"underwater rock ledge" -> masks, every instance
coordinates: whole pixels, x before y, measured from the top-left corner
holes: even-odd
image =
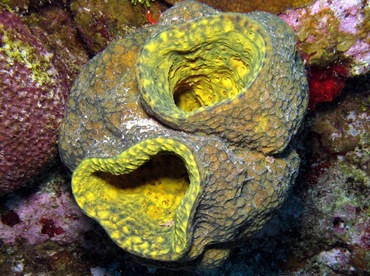
[[[175,6],[163,14],[157,26],[146,27],[110,45],[90,62],[78,77],[69,97],[66,116],[60,131],[59,147],[63,162],[73,171],[72,188],[77,203],[85,213],[99,222],[109,235],[120,247],[150,263],[161,266],[207,268],[217,266],[228,257],[233,243],[250,236],[259,230],[284,200],[299,168],[299,158],[288,142],[297,132],[307,108],[308,90],[304,67],[297,53],[295,37],[289,26],[276,16],[259,12],[250,14],[220,13],[204,5],[190,1]]]

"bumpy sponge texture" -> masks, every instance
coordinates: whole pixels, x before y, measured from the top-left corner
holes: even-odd
[[[294,34],[287,24],[277,17],[266,13],[259,12],[245,15],[230,13],[212,15],[195,21],[167,28],[153,36],[144,46],[139,56],[136,68],[139,88],[146,110],[171,127],[191,132],[195,131],[210,134],[217,134],[233,143],[267,153],[277,153],[282,151],[296,132],[307,107],[307,84],[304,68],[295,47],[296,43]]]
[[[230,14],[219,14],[210,8],[190,0],[165,12],[156,26],[147,27],[111,44],[88,64],[78,77],[70,95],[66,117],[60,132],[60,151],[63,162],[73,171],[72,186],[77,203],[90,216],[99,222],[118,245],[146,262],[161,266],[186,267],[192,266],[207,268],[218,265],[227,257],[235,242],[251,235],[260,229],[275,209],[280,206],[297,174],[299,163],[298,155],[286,145],[301,123],[307,101],[306,83],[302,64],[296,58],[295,39],[279,19],[264,13],[246,15]]]
[[[201,193],[199,170],[191,152],[185,145],[175,140],[167,138],[154,138],[142,141],[121,154],[111,158],[86,158],[78,167],[73,175],[72,184],[73,192],[79,205],[88,215],[97,219],[114,241],[124,249],[134,252],[143,257],[161,260],[177,260],[190,245],[189,224],[192,220],[193,209]]]

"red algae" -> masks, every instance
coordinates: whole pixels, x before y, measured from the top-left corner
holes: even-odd
[[[2,223],[11,227],[12,227],[20,222],[22,222],[21,221],[17,213],[12,210],[9,211],[9,212],[3,215],[1,215],[1,219]]]
[[[315,66],[310,67],[308,75],[310,95],[309,106],[309,110],[315,110],[317,104],[323,102],[329,102],[338,96],[345,86],[345,82],[347,78],[347,71],[344,65],[340,64],[336,64],[323,68]]]
[[[43,218],[39,220],[42,225],[41,233],[43,234],[47,234],[49,237],[50,238],[54,237],[55,235],[59,235],[63,233],[65,233],[64,232],[63,228],[59,226],[57,227],[52,219],[47,219]]]

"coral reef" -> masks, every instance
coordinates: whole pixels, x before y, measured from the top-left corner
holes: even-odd
[[[370,229],[369,224],[369,113],[369,75],[362,77],[368,72],[369,56],[369,1],[329,1],[317,0],[315,4],[304,8],[284,11],[278,2],[276,13],[284,12],[281,16],[294,30],[302,44],[298,44],[308,72],[310,91],[310,107],[312,111],[308,114],[303,131],[294,142],[302,158],[300,174],[284,204],[255,236],[233,245],[234,251],[223,265],[212,270],[192,271],[175,271],[176,275],[363,275],[369,274]],[[40,187],[30,191],[23,188],[0,199],[0,275],[174,275],[172,270],[140,265],[134,255],[127,253],[115,244],[100,225],[85,217],[79,210],[71,196],[69,172],[62,171],[56,181],[48,178],[48,174],[42,174],[46,179],[34,182]],[[46,51],[60,77],[66,76],[69,85],[89,57],[96,53],[78,40],[86,33],[80,26],[79,33],[69,5],[75,1],[45,0],[3,0],[1,6],[14,11]],[[168,10],[166,18],[158,22],[159,13],[168,7],[161,1],[150,2],[150,13],[146,15],[147,9],[143,4],[134,19],[145,23],[175,25],[180,20],[187,21],[205,14],[218,14],[213,10]],[[130,22],[121,25],[125,30],[114,32],[110,30],[120,29],[116,21],[95,20],[101,18],[110,18],[110,10],[106,8],[97,11],[90,8],[93,23],[89,25],[102,33],[109,31],[109,42],[134,31]],[[211,1],[217,4],[222,3],[239,8],[258,5],[260,1]],[[172,165],[167,165],[170,170],[177,165],[177,173],[188,172],[180,159],[167,156]],[[148,174],[148,164],[156,166],[165,160],[156,160],[141,167],[144,176]],[[161,222],[164,230],[173,228],[172,220],[167,219]],[[151,121],[141,120],[139,125],[133,125],[137,133]],[[117,134],[116,124],[108,129]],[[54,211],[51,202],[56,203],[58,212]],[[115,5],[114,1],[105,1],[107,5]],[[91,44],[95,44],[94,37],[90,35]],[[154,181],[155,187],[165,186]],[[135,75],[130,70],[130,76],[134,81]],[[170,199],[161,194],[159,199]],[[277,1],[264,1],[269,5]],[[26,220],[22,214],[27,210]],[[94,122],[91,126],[91,136],[93,131]],[[175,179],[182,180],[174,173]]]
[[[365,74],[370,71],[370,4],[368,1],[355,0],[347,1],[343,0],[337,1],[319,0],[310,6],[294,10],[289,10],[279,16],[290,25],[296,34],[298,39],[298,47],[308,65],[316,65],[324,68],[334,62],[343,61],[350,77]]]
[[[207,272],[202,275],[360,275],[366,275],[370,272],[369,235],[370,224],[369,207],[370,186],[369,175],[370,154],[369,147],[369,110],[370,80],[368,76],[349,81],[341,96],[337,101],[320,106],[306,120],[305,129],[299,137],[303,167],[290,196],[276,214],[253,239],[239,245],[238,255],[234,254],[224,266]]]
[[[0,156],[0,195],[20,187],[41,173],[53,163],[57,155],[57,134],[60,122],[64,114],[65,100],[69,86],[64,75],[58,73],[55,64],[55,57],[43,47],[39,40],[31,34],[29,30],[15,14],[2,10],[0,10],[0,37],[1,41],[0,56],[0,77],[2,84],[2,92],[0,96],[0,105],[1,109],[0,118]]]
[[[228,12],[234,12],[245,13],[255,11],[264,11],[269,12],[274,14],[278,14],[288,9],[301,7],[309,4],[313,2],[313,0],[286,0],[288,1],[274,0],[264,1],[259,0],[255,1],[235,0],[231,1],[223,0],[199,0],[199,2],[206,4],[212,7],[221,11]],[[169,3],[174,4],[185,1],[186,0],[165,0]]]
[[[311,118],[306,130],[306,140],[311,146],[306,152],[308,161],[304,175],[306,188],[301,186],[298,195],[304,206],[301,222],[301,240],[308,241],[296,247],[295,255],[303,260],[307,254],[304,249],[305,243],[310,244],[310,258],[305,261],[313,266],[321,265],[321,273],[325,271],[330,272],[335,271],[340,274],[363,273],[370,271],[369,238],[370,221],[369,210],[370,185],[369,170],[370,159],[369,136],[370,125],[369,100],[370,87],[368,78],[360,81],[357,87],[352,84],[344,91],[344,95],[339,103],[331,105],[332,109],[323,109],[316,112],[315,116]],[[297,269],[303,272],[310,272],[309,267],[302,269]]]
[[[63,162],[73,171],[72,190],[78,204],[91,217],[97,220],[118,245],[147,262],[162,266],[209,268],[218,265],[228,256],[235,241],[249,237],[260,229],[284,200],[299,167],[299,159],[294,150],[287,145],[300,126],[308,104],[308,89],[304,68],[296,48],[296,42],[293,33],[281,19],[268,13],[238,14],[221,14],[208,7],[195,2],[188,2],[174,7],[162,15],[157,25],[148,27],[110,45],[90,62],[76,80],[68,104],[68,111],[60,133],[60,151]]]
[[[339,96],[345,84],[346,79],[356,76],[366,74],[370,69],[370,19],[370,3],[357,0],[345,1],[334,1],[318,0],[314,3],[306,7],[293,10],[289,10],[279,16],[289,24],[296,34],[298,39],[298,48],[307,67],[309,72],[308,76],[310,88],[310,109],[314,110],[317,103],[331,101]]]
[[[300,275],[304,274],[329,275],[366,275],[369,271],[369,213],[368,200],[370,189],[368,185],[369,145],[369,133],[368,115],[370,83],[362,78],[349,81],[350,89],[345,89],[342,96],[335,102],[318,107],[308,120],[304,134],[299,137],[308,152],[306,164],[291,194],[283,206],[255,237],[246,242],[240,242],[235,247],[236,252],[220,267],[210,270],[183,272],[139,265],[131,256],[118,248],[106,236],[98,225],[92,225],[94,229],[67,246],[62,246],[48,238],[46,242],[32,245],[22,242],[0,245],[0,275],[9,275],[17,273],[27,274],[98,275],[171,275],[233,275]],[[320,160],[329,162],[327,167],[322,174],[316,174],[314,169]],[[348,147],[344,143],[349,137],[360,137]],[[330,145],[331,136],[338,137],[342,142]],[[65,190],[69,185],[69,179],[64,179]],[[1,216],[9,212],[9,208],[1,211]],[[314,173],[315,182],[307,176]],[[62,225],[53,217],[56,226]],[[326,135],[319,141],[319,133]],[[323,120],[327,126],[320,126]],[[59,188],[52,191],[58,194]],[[51,186],[45,183],[45,188]],[[354,82],[358,87],[353,87]]]

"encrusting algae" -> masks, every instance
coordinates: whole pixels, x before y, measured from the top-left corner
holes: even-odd
[[[291,138],[297,131],[307,108],[307,84],[303,66],[296,51],[294,35],[287,25],[277,17],[263,12],[248,14],[220,13],[204,5],[189,1],[175,6],[164,13],[157,25],[145,28],[110,45],[90,62],[77,79],[69,98],[67,114],[60,133],[60,149],[62,160],[73,172],[72,189],[77,202],[87,215],[98,221],[110,236],[120,247],[154,265],[170,267],[188,267],[209,268],[220,264],[229,254],[233,243],[258,231],[269,218],[274,210],[280,206],[296,176],[299,165],[299,156],[288,145]]]

